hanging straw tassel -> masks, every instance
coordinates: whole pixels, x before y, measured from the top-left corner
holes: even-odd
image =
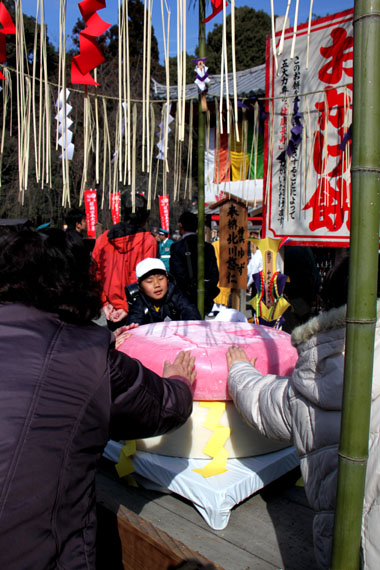
[[[284,19],[281,36],[278,49],[277,52],[278,55],[282,55],[284,47],[284,39],[286,27],[287,24],[289,11],[291,3],[291,0],[288,0],[287,7]]]
[[[175,141],[174,164],[174,184],[173,199],[174,201],[178,199],[178,178],[179,180],[178,171],[178,166],[179,144],[178,136],[179,126],[179,116],[178,107],[177,105],[175,124]]]
[[[189,129],[188,138],[188,150],[187,163],[185,183],[184,194],[184,198],[186,198],[188,193],[188,197],[191,198],[191,192],[192,158],[192,141],[193,141],[192,137],[193,121],[193,100],[191,100],[190,103]]]
[[[143,84],[142,88],[143,96],[142,104],[143,106],[142,129],[142,172],[145,172],[145,160],[146,144],[145,140],[146,134],[146,107],[145,103],[146,85],[146,69],[147,47],[147,2],[148,0],[144,0],[144,13],[143,36]],[[132,177],[133,179],[133,172]],[[132,184],[133,187],[133,181]]]
[[[5,132],[8,107],[9,102],[11,102],[10,109],[12,109],[12,82],[10,73],[8,69],[4,66],[3,73],[5,79],[3,82],[3,97],[2,130],[0,150],[0,187],[2,187],[2,163],[4,150]],[[10,133],[11,131],[11,119],[10,121]]]
[[[119,25],[118,28],[118,119],[117,124],[118,138],[118,142],[116,146],[118,150],[118,159],[119,181],[123,181],[123,173],[121,156],[123,147],[123,109],[122,104],[123,102],[122,97],[123,75],[123,46],[124,24],[124,1],[122,8],[119,0],[118,7],[118,21]],[[114,192],[115,190],[115,184],[114,186]]]
[[[216,162],[215,160],[216,166],[216,175],[217,191],[218,196],[219,194],[220,171],[220,148],[221,144],[220,131],[220,123],[218,120],[218,100],[219,99],[215,98],[215,114],[216,118],[215,139],[215,144]]]
[[[24,60],[24,53],[25,39],[23,15],[21,2],[17,2],[15,9],[16,29],[17,29],[16,40],[16,59],[17,81],[17,108],[18,130],[18,145],[19,167],[19,199],[22,204],[24,203],[24,193],[27,188],[28,184],[29,152],[30,113],[31,99],[31,87],[29,79],[25,77]]]
[[[101,208],[105,207],[104,206],[105,196],[106,174],[108,169],[108,187],[111,191],[111,150],[109,128],[107,110],[107,106],[105,98],[102,98],[103,108],[103,123],[104,127],[103,132],[103,168],[102,191],[102,195]]]
[[[288,221],[289,219],[290,193],[290,158],[285,151],[286,169],[286,175],[285,173],[286,180],[285,203],[285,214]],[[288,143],[291,136],[291,125],[292,113],[291,104],[288,99],[286,103],[287,105],[287,114],[286,123],[287,130],[286,139]]]
[[[259,103],[256,101],[254,105],[254,125],[252,141],[250,157],[249,172],[248,178],[250,178],[252,157],[254,161],[254,187],[255,191],[254,206],[256,209],[257,203],[256,185],[257,173],[258,147],[259,133]]]
[[[132,183],[131,187],[132,197],[132,212],[135,213],[136,199],[136,194],[135,196],[136,188],[136,143],[137,133],[136,135],[137,127],[137,107],[136,103],[133,104],[132,121]]]
[[[312,18],[313,0],[310,0],[309,16],[308,21],[307,39],[307,43],[306,62],[306,69],[310,68],[309,67],[309,60],[310,44],[311,26]]]
[[[59,34],[59,59],[58,72],[59,76],[58,81],[58,98],[60,93],[66,94],[66,76],[65,72],[66,66],[66,0],[60,0]],[[67,149],[67,145],[62,146],[62,178],[63,182],[62,197],[62,207],[71,206],[69,182],[69,163]],[[63,120],[62,124],[65,138],[67,134],[67,120],[66,97],[64,94],[63,99]],[[59,132],[57,127],[56,138],[56,149],[58,149]],[[57,122],[58,127],[59,122]]]
[[[147,120],[146,129],[146,142],[147,140],[146,148],[147,172],[151,171],[150,170],[150,105],[150,89],[151,67],[151,49],[152,27],[152,8],[153,0],[149,0],[148,24],[147,37],[148,42],[147,49],[147,68],[146,91],[146,122]]]
[[[209,190],[211,188],[211,184],[214,180],[210,180],[209,163],[210,143],[210,112],[211,111],[207,110],[206,115],[206,186]]]
[[[186,0],[183,0],[182,15],[183,13],[183,25],[182,40],[183,38],[182,54],[183,58],[182,69],[183,78],[182,83],[182,116],[181,125],[182,123],[181,141],[184,141],[185,137],[185,111],[186,89]]]
[[[299,4],[299,0],[296,0],[295,20],[294,21],[293,34],[291,50],[290,59],[293,59],[295,50],[297,32],[298,20]]]
[[[126,70],[126,87],[127,109],[127,173],[128,185],[132,184],[131,183],[131,104],[130,81],[130,65],[129,42],[129,23],[128,6],[128,2],[123,2],[123,7],[125,14],[124,18],[125,20],[125,47],[122,53],[125,53],[127,65],[125,66]]]
[[[276,51],[276,38],[275,31],[274,10],[274,4],[273,0],[271,0],[271,18],[272,38],[272,48],[273,56],[275,64],[275,71],[277,75],[278,73],[278,61]]]
[[[230,134],[230,127],[231,123],[230,118],[230,110],[231,106],[229,100],[229,88],[228,65],[227,39],[226,13],[226,6],[223,0],[223,41],[222,48],[224,52],[224,57],[225,79],[226,84],[225,92],[227,112],[227,133]]]
[[[81,185],[80,198],[80,206],[83,202],[84,194],[84,190],[86,189],[88,178],[88,168],[90,152],[94,149],[93,141],[94,121],[92,116],[92,112],[90,100],[88,96],[88,89],[86,84],[85,88],[84,105],[84,151],[83,172]]]
[[[118,188],[118,183],[119,163],[119,154],[120,154],[118,146],[120,142],[119,131],[115,129],[115,139],[114,143],[115,147],[115,150],[112,161],[113,168],[112,179],[112,188],[109,189],[109,192],[112,193],[116,192]],[[119,108],[118,108],[116,120],[116,124],[120,124]]]
[[[268,202],[269,192],[271,184],[272,162],[273,155],[274,149],[274,101],[273,98],[270,102],[272,107],[270,115],[269,139],[269,146],[268,157],[267,170],[266,183],[265,194],[264,198],[266,205]]]
[[[39,97],[40,103],[39,115],[37,115],[36,104],[36,98],[35,94],[36,88],[36,76],[37,54],[37,49],[39,33],[38,21],[39,19],[39,10],[40,4],[37,0],[37,10],[35,22],[34,42],[33,49],[32,83],[32,110],[33,128],[33,132],[35,155],[35,161],[36,181],[40,182],[41,155],[40,142],[40,129],[42,113],[41,112],[41,92]],[[40,64],[39,83],[41,89],[42,84],[42,67]],[[37,137],[37,116],[40,118],[39,127]]]
[[[163,0],[161,0],[161,7],[162,27],[164,50],[165,71],[166,85],[166,104],[165,109],[166,113],[165,122],[166,126],[164,134],[164,153],[165,169],[164,184],[166,193],[166,172],[169,172],[168,158],[167,154],[168,146],[168,128],[169,124],[170,104],[170,89],[169,46],[170,18],[171,14],[165,0],[165,4],[167,13],[167,31],[165,34],[165,23],[163,5]],[[162,117],[161,120],[162,123]]]
[[[233,78],[234,100],[234,114],[235,134],[237,142],[239,142],[238,114],[238,105],[237,90],[236,67],[236,56],[235,33],[235,0],[231,0],[231,36],[232,56]]]
[[[99,134],[99,119],[98,106],[97,89],[94,85],[94,93],[95,115],[95,178],[96,184],[99,184],[100,178],[100,165],[99,163],[100,159],[99,155],[100,151]],[[95,68],[94,73],[94,77],[96,83],[97,81],[97,69]]]
[[[222,135],[223,133],[223,93],[224,71],[224,51],[222,48],[221,53],[221,63],[220,84],[220,95],[219,116],[219,130]]]
[[[149,173],[148,186],[148,190],[147,209],[149,210],[151,209],[152,189],[151,187],[152,183],[153,159],[154,140],[155,132],[155,117],[154,106],[151,102],[150,106],[151,118],[150,123],[151,127],[150,142],[150,159],[149,163],[150,163]]]

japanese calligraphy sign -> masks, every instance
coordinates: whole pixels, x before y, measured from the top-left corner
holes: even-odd
[[[120,222],[120,218],[121,200],[120,192],[115,192],[110,194],[110,201],[111,209],[112,221],[113,225],[115,225]]]
[[[86,218],[87,230],[87,234],[89,238],[96,238],[95,225],[98,220],[97,205],[97,194],[95,189],[84,190],[84,198]]]
[[[220,272],[219,279],[220,286],[235,289],[246,289],[247,281],[247,241],[248,233],[247,229],[248,219],[247,206],[232,199],[224,202],[220,207],[220,261],[219,268]]]
[[[167,195],[165,196],[159,196],[159,208],[160,212],[161,228],[165,230],[169,231],[169,196]]]
[[[267,104],[266,142],[264,172],[265,203],[264,208],[264,235],[271,238],[289,237],[292,244],[311,245],[348,246],[350,229],[350,197],[351,135],[353,79],[353,10],[347,11],[312,22],[309,38],[307,23],[298,27],[294,54],[292,54],[293,28],[285,32],[283,53],[277,56],[277,72],[270,39],[267,44],[266,94]],[[281,31],[276,36],[276,45],[280,42]]]

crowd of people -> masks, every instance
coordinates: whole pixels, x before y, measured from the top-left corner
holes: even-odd
[[[196,363],[190,353],[180,352],[173,362],[166,362],[161,377],[116,349],[121,341],[128,338],[130,328],[157,321],[202,319],[197,307],[197,216],[185,211],[178,220],[179,240],[170,240],[169,231],[158,227],[154,232],[147,230],[148,214],[146,199],[137,194],[134,208],[129,197],[122,206],[122,221],[100,234],[90,257],[82,239],[85,232],[85,214],[78,209],[68,217],[66,231],[52,228],[3,228],[0,233],[0,357],[2,365],[0,412],[1,441],[0,476],[0,567],[8,570],[52,568],[95,569],[95,470],[108,439],[133,439],[163,434],[184,424],[192,412],[192,384],[196,376]],[[310,319],[311,298],[292,333],[292,342],[298,352],[298,362],[291,376],[262,375],[240,347],[231,346],[227,353],[229,391],[240,413],[250,425],[267,437],[294,444],[299,454],[306,495],[315,511],[314,538],[316,558],[321,568],[329,568],[332,546],[342,399],[346,308],[349,257],[345,257],[326,277],[321,293],[325,311]],[[380,351],[380,321],[377,322],[371,424],[362,531],[363,569],[374,570],[380,557],[377,535],[380,524],[379,490],[380,376],[376,364]],[[209,312],[219,294],[218,247],[205,242],[205,312]],[[319,288],[312,263],[308,266],[302,264],[307,279]],[[108,327],[98,326],[94,321],[103,310]],[[303,297],[302,288],[295,288],[294,298]]]

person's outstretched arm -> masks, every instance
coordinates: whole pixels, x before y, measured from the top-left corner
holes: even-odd
[[[233,346],[227,350],[227,361],[229,370],[228,379],[229,392],[239,412],[248,423],[262,434],[270,439],[292,442],[291,416],[288,397],[289,385],[289,378],[272,374],[262,375],[254,366],[256,359],[249,360],[244,350]]]
[[[111,399],[110,438],[115,439],[132,439],[148,437],[169,432],[185,423],[192,411],[192,392],[191,385],[195,378],[194,360],[189,353],[180,353],[172,364],[166,361],[162,377],[142,365],[141,362],[111,348],[109,355],[111,385]]]

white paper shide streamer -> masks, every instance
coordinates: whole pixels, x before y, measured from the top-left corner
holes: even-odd
[[[73,123],[72,119],[68,117],[73,107],[67,102],[70,94],[69,89],[66,89],[66,95],[62,89],[56,102],[57,112],[56,119],[58,123],[58,133],[59,135],[58,144],[62,149],[63,153],[59,156],[62,158],[62,156],[67,157],[68,160],[72,160],[74,152],[74,145],[72,142],[73,133],[70,129]]]
[[[167,103],[165,103],[164,107],[164,111],[162,114],[162,120],[159,125],[158,137],[159,139],[156,145],[159,151],[156,158],[160,160],[166,160],[167,156],[167,150],[165,147],[165,143],[168,139],[168,135],[171,130],[169,126],[174,119],[174,117],[170,115],[171,107],[171,103],[169,104],[168,113],[166,113]]]

